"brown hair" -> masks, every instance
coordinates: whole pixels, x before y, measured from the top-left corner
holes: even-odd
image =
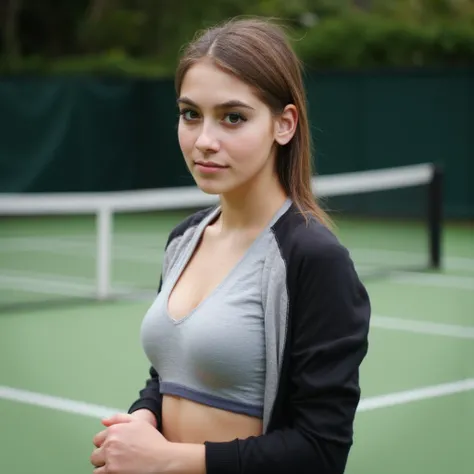
[[[200,33],[185,49],[177,68],[175,79],[175,91],[179,94],[184,76],[190,67],[204,57],[209,58],[220,68],[236,76],[241,80],[253,87],[260,99],[276,114],[281,113],[287,104],[294,104],[298,112],[298,123],[294,137],[286,146],[278,146],[276,160],[277,175],[285,191],[302,213],[311,215],[324,224],[330,226],[330,219],[315,200],[311,189],[312,167],[311,144],[301,63],[291,47],[282,28],[268,20],[256,19],[234,19]]]

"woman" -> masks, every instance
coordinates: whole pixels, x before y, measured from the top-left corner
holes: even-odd
[[[219,195],[220,206],[196,212],[171,231],[166,247],[159,294],[144,318],[141,334],[144,350],[151,362],[150,376],[128,414],[119,414],[102,422],[107,428],[95,436],[91,461],[97,467],[93,473],[208,473],[295,473],[343,474],[352,442],[353,422],[360,395],[358,371],[367,351],[370,309],[369,298],[354,269],[347,251],[329,230],[328,218],[313,199],[310,182],[311,174],[310,136],[300,66],[281,29],[268,22],[257,20],[235,20],[202,33],[185,51],[175,76],[180,113],[178,134],[183,156],[196,184],[206,193]]]

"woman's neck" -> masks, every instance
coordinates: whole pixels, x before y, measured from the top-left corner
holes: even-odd
[[[236,231],[254,231],[258,232],[265,227],[274,215],[283,204],[288,197],[281,185],[275,176],[263,183],[261,179],[243,189],[239,189],[231,193],[221,195],[220,199],[221,203],[221,214],[219,220],[220,228],[220,232],[224,233]]]

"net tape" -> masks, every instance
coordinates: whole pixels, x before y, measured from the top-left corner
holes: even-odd
[[[0,215],[68,214],[88,214],[103,210],[111,212],[126,212],[154,210],[167,210],[178,209],[186,207],[203,207],[213,205],[218,202],[218,196],[206,194],[194,186],[132,191],[77,193],[37,193],[33,194],[9,193],[0,194]],[[431,181],[434,173],[434,165],[427,163],[422,164],[350,173],[340,173],[332,175],[323,175],[312,178],[312,189],[315,196],[322,197],[340,196],[349,194],[389,190],[427,184]]]

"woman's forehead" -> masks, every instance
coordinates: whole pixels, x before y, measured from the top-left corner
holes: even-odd
[[[185,74],[181,85],[180,98],[184,98],[195,103],[196,105],[210,107],[221,107],[232,102],[240,102],[253,108],[258,107],[261,103],[258,97],[250,86],[238,78],[234,75],[224,71],[208,61],[195,64]]]

